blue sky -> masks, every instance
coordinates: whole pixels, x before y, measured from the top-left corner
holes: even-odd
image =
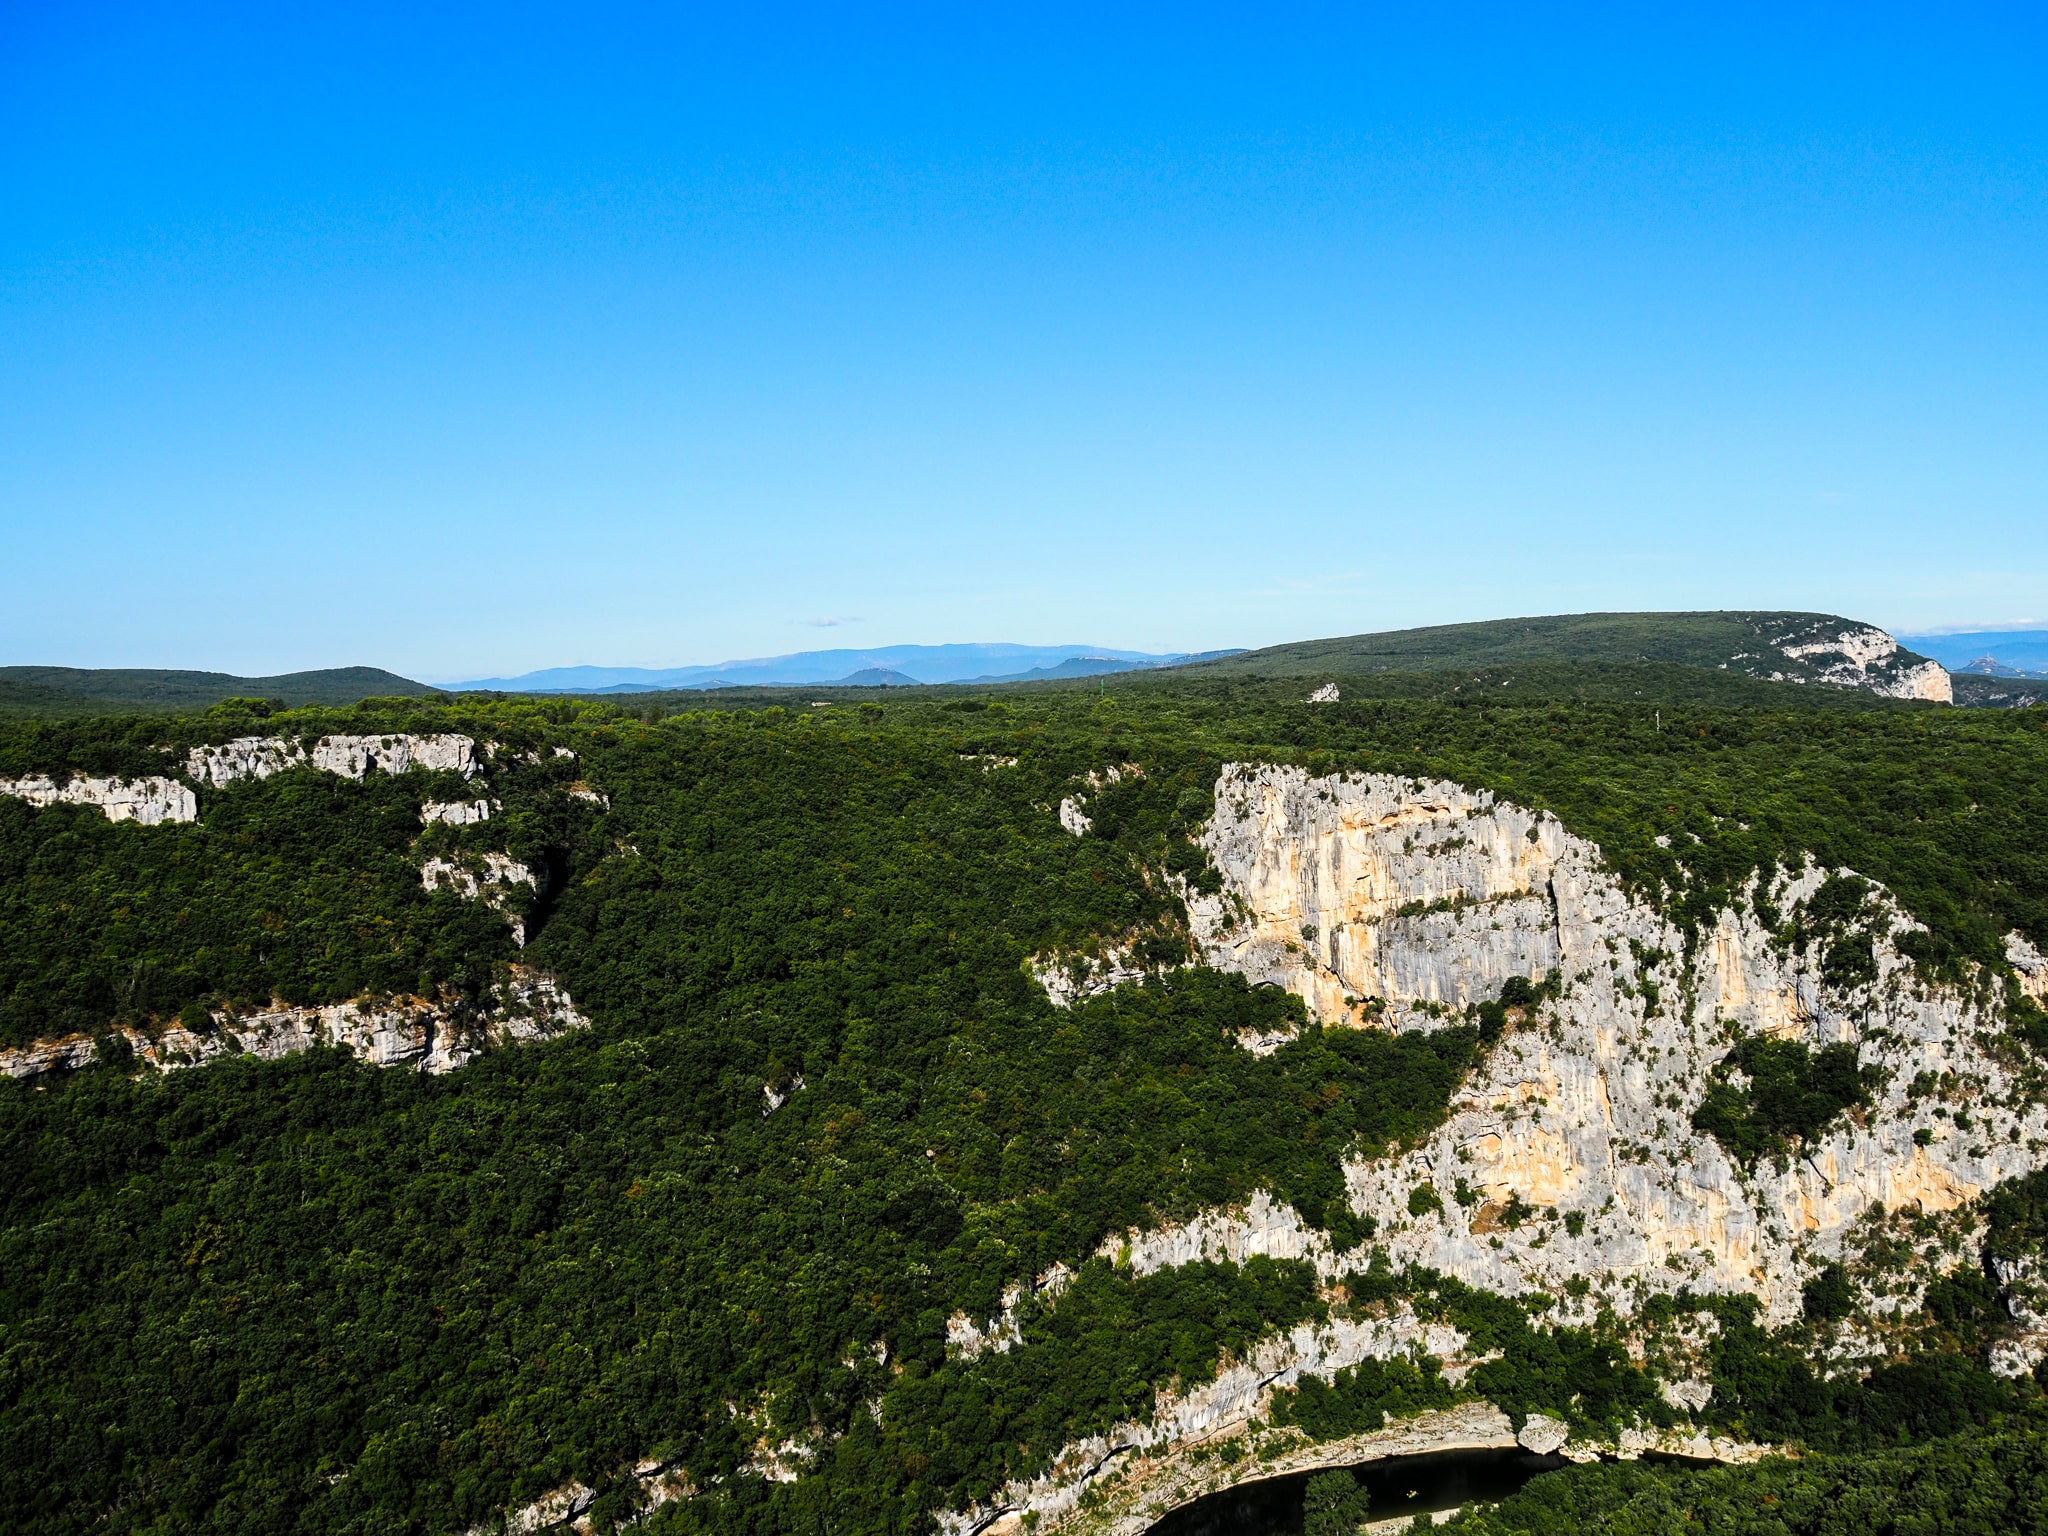
[[[1841,611],[1904,629],[2027,622],[2048,614],[2048,29],[2039,8],[1703,7],[1659,17],[1590,8],[1187,9],[518,7],[0,6],[0,661],[276,670],[367,661],[435,680],[577,662],[665,665],[831,646],[1002,639],[1179,651],[1509,614],[1606,608],[1791,607]]]

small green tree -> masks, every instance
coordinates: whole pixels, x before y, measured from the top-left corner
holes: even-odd
[[[1310,1478],[1305,1487],[1303,1536],[1353,1536],[1367,1514],[1368,1499],[1350,1471],[1339,1469],[1318,1474]]]

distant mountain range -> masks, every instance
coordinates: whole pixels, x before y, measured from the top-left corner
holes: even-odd
[[[1936,660],[1954,672],[2006,678],[2048,679],[2048,630],[1984,631],[1929,635],[1900,635],[1901,642]]]
[[[0,666],[0,715],[60,717],[115,713],[192,713],[237,696],[297,706],[451,692],[605,695],[756,687],[875,688],[1044,682],[1141,671],[1165,686],[1164,668],[1185,668],[1189,681],[1218,676],[1333,679],[1389,697],[1461,696],[1470,686],[1540,695],[1640,697],[1676,688],[1688,698],[1736,704],[1768,702],[1758,691],[1784,683],[1825,684],[1820,692],[1953,702],[1971,707],[2013,707],[2048,699],[2048,629],[1901,636],[1910,650],[1874,626],[1825,613],[1726,612],[1612,613],[1528,617],[1301,641],[1261,649],[1166,655],[1079,645],[947,644],[815,651],[679,668],[564,667],[437,687],[367,666],[252,677],[188,670]]]
[[[513,677],[485,678],[448,685],[448,691],[601,694],[759,686],[906,686],[923,684],[1008,682],[1085,676],[1168,666],[1236,654],[1233,650],[1191,654],[1156,654],[1078,645],[964,644],[902,645],[863,650],[828,650],[665,669],[578,666],[544,669]]]

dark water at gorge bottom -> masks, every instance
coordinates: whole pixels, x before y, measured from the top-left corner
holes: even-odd
[[[1498,1501],[1519,1490],[1534,1476],[1567,1465],[1561,1457],[1536,1455],[1522,1450],[1456,1451],[1374,1461],[1347,1469],[1370,1502],[1363,1519],[1374,1521],[1457,1508],[1466,1503]],[[1321,1473],[1304,1472],[1242,1484],[1205,1497],[1170,1513],[1150,1528],[1146,1536],[1298,1536],[1303,1531],[1305,1490],[1309,1479]]]

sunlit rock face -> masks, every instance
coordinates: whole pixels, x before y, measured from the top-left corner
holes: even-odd
[[[0,780],[0,795],[21,799],[35,806],[70,804],[98,807],[110,821],[132,821],[143,826],[190,822],[197,818],[197,799],[190,787],[160,775],[133,779],[74,777],[60,783],[44,775],[12,780]]]
[[[433,735],[326,736],[307,746],[296,739],[246,736],[222,744],[192,748],[187,759],[187,774],[192,780],[219,788],[246,777],[259,779],[304,765],[360,781],[370,772],[402,773],[414,767],[455,772],[469,778],[481,769],[474,739],[453,733]]]
[[[1818,671],[1819,680],[1833,685],[1862,688],[1884,697],[1952,703],[1952,684],[1947,670],[1935,661],[1908,661],[1890,633],[1873,627],[1855,626],[1799,640],[1781,639],[1775,647],[1784,657]],[[1802,677],[1771,673],[1774,680],[1803,681]]]
[[[489,821],[495,802],[482,798],[472,801],[442,802],[425,802],[420,809],[422,824],[470,825]]]
[[[1418,1263],[1503,1294],[1546,1293],[1551,1323],[1589,1324],[1603,1303],[1628,1317],[1646,1295],[1689,1287],[1755,1294],[1775,1323],[1798,1312],[1802,1282],[1841,1253],[1850,1227],[1872,1207],[1944,1212],[2048,1160],[2048,1118],[1978,1038],[2000,1022],[1965,994],[1923,985],[1893,941],[1916,925],[1876,886],[1862,918],[1871,936],[1875,979],[1845,991],[1822,983],[1821,958],[1777,943],[1746,900],[1690,939],[1608,873],[1598,849],[1545,816],[1453,783],[1384,776],[1311,776],[1296,768],[1226,765],[1202,842],[1223,883],[1215,897],[1190,896],[1189,921],[1204,962],[1295,993],[1324,1027],[1442,1029],[1513,976],[1557,978],[1558,994],[1511,1024],[1458,1094],[1446,1123],[1416,1146],[1345,1167],[1351,1204],[1395,1266]],[[1136,1531],[1170,1505],[1251,1475],[1365,1459],[1379,1443],[1484,1444],[1510,1431],[1477,1403],[1325,1446],[1280,1447],[1232,1465],[1207,1453],[1230,1435],[1256,1436],[1272,1389],[1370,1358],[1426,1350],[1458,1381],[1473,1367],[1462,1335],[1398,1305],[1386,1316],[1291,1329],[1156,1413],[1069,1445],[1043,1475],[939,1520],[944,1531]],[[1813,1143],[1745,1170],[1691,1124],[1717,1065],[1744,1034],[1856,1045],[1860,1063],[1884,1070],[1869,1110],[1840,1119]],[[1140,1275],[1201,1260],[1301,1259],[1330,1281],[1362,1262],[1262,1190],[1242,1205],[1110,1237],[1100,1254]],[[1523,1432],[1574,1459],[1659,1452],[1740,1462],[1766,1450],[1695,1430],[1626,1428],[1610,1443],[1561,1443],[1561,1428],[1532,1420]],[[1114,984],[1110,965],[1068,974],[1037,968],[1058,1002]],[[1777,874],[1764,896],[1784,913],[1819,889],[1828,871]],[[1007,1315],[950,1325],[957,1350],[996,1347]],[[1710,1384],[1689,1378],[1659,1383],[1668,1403],[1690,1414],[1708,1402]],[[2024,985],[2048,968],[2017,934],[2008,949]],[[1994,1360],[2010,1373],[2039,1359],[2030,1334]],[[1875,1298],[1878,1308],[1916,1308],[1918,1292]],[[2002,1287],[2019,1297],[2031,1275],[1999,1271]]]
[[[1871,1206],[1946,1211],[2048,1160],[2048,1116],[1976,1037],[1999,1026],[1962,993],[1925,986],[1892,941],[1915,926],[1880,889],[1869,912],[1877,979],[1845,993],[1822,984],[1819,959],[1776,944],[1749,907],[1725,912],[1694,943],[1604,870],[1598,849],[1543,816],[1453,784],[1382,776],[1311,777],[1297,768],[1227,766],[1204,843],[1225,885],[1220,895],[1189,902],[1194,932],[1208,963],[1296,992],[1325,1025],[1439,1028],[1445,1012],[1497,994],[1507,976],[1560,973],[1562,995],[1508,1033],[1462,1090],[1448,1122],[1416,1149],[1346,1168],[1354,1211],[1373,1217],[1394,1262],[1416,1261],[1501,1292],[1553,1291],[1582,1275],[1625,1312],[1639,1293],[1690,1286],[1754,1293],[1776,1320],[1795,1313],[1803,1280],[1840,1253],[1845,1230]],[[1691,1129],[1714,1067],[1743,1033],[1857,1044],[1860,1062],[1887,1074],[1867,1115],[1846,1117],[1798,1154],[1739,1169],[1718,1142]],[[1782,912],[1818,889],[1823,871],[1778,876],[1769,895]],[[1311,1231],[1288,1241],[1331,1273],[1342,1266]],[[1411,1214],[1410,1192],[1427,1185],[1443,1207]],[[1269,1214],[1258,1219],[1261,1247],[1277,1236]],[[1507,1227],[1511,1201],[1538,1213]],[[1955,1104],[1968,1105],[1967,1131],[1949,1116]],[[1250,1211],[1207,1219],[1251,1223]]]
[[[1540,976],[1560,959],[1557,913],[1548,886],[1568,843],[1559,823],[1445,782],[1353,777],[1312,780],[1298,770],[1228,766],[1217,786],[1217,811],[1202,841],[1226,883],[1220,896],[1190,898],[1190,919],[1207,963],[1297,992],[1322,1021],[1361,1020],[1363,1000],[1455,1006],[1493,996],[1508,975]]]

